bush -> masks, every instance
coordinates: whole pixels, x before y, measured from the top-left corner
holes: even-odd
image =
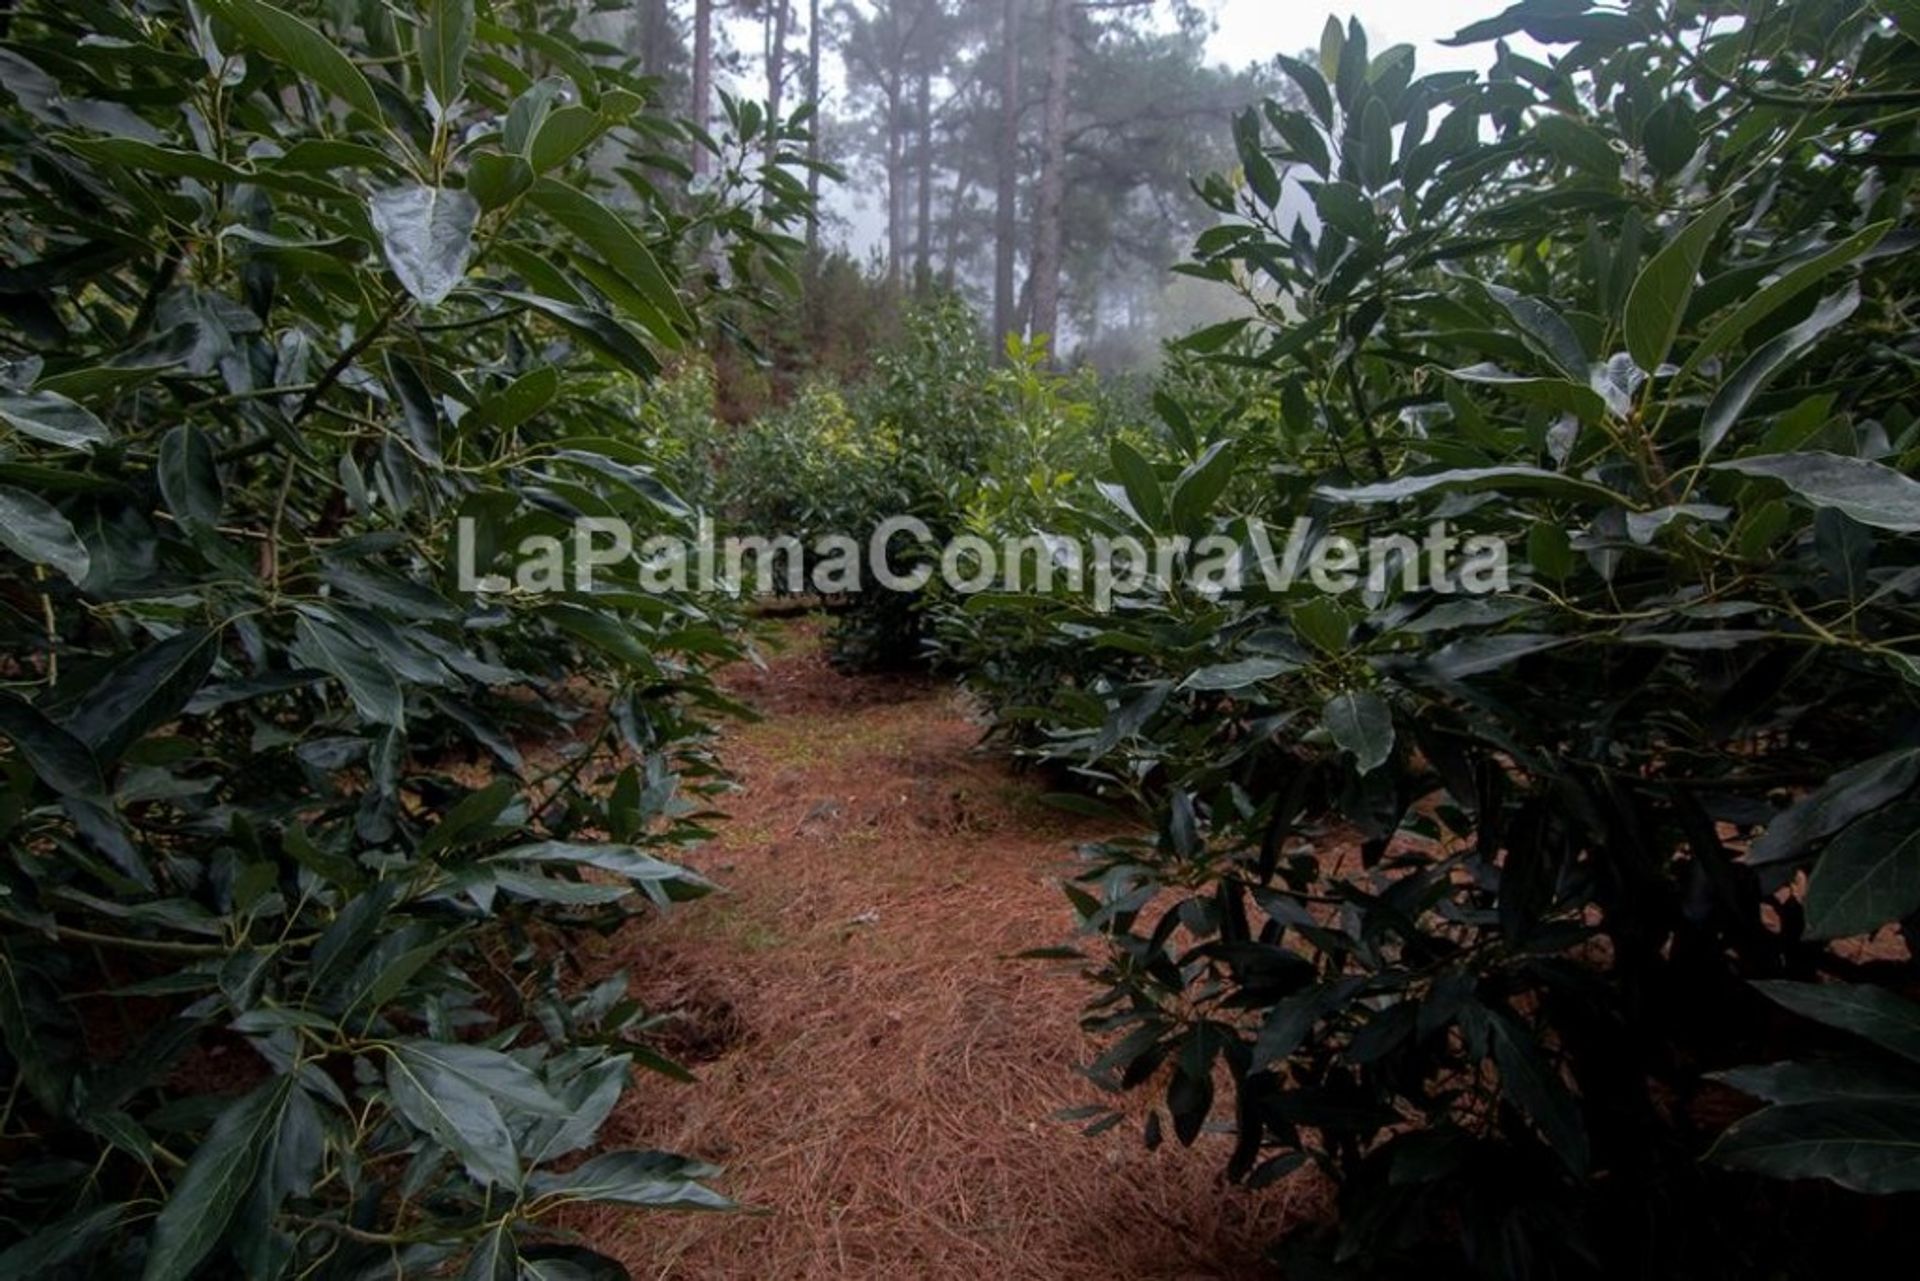
[[[730,530],[765,536],[787,533],[805,543],[828,533],[851,536],[864,548],[880,522],[902,515],[923,521],[935,548],[964,533],[994,538],[1044,510],[1104,454],[1104,443],[1123,419],[1125,403],[1086,374],[1067,377],[1048,372],[1045,346],[1013,342],[1002,365],[993,364],[974,315],[955,298],[938,298],[907,312],[901,341],[873,354],[873,377],[842,388],[817,379],[803,383],[791,402],[728,433],[718,457],[715,507]],[[867,578],[841,605],[832,639],[835,661],[848,668],[869,669],[924,663],[930,655],[929,629],[950,603],[937,578],[919,593],[884,590],[872,576],[873,563],[863,557]],[[911,573],[925,548],[896,538],[890,552],[896,573]]]
[[[1146,1136],[1191,1142],[1218,1111],[1232,1119],[1232,1175],[1261,1184],[1311,1161],[1338,1181],[1341,1219],[1330,1239],[1293,1255],[1377,1276],[1817,1275],[1898,1232],[1856,1195],[1914,1192],[1916,984],[1916,560],[1920,489],[1906,299],[1914,286],[1909,119],[1920,55],[1909,23],[1854,6],[1637,3],[1625,9],[1531,0],[1462,33],[1471,42],[1525,33],[1556,51],[1546,64],[1499,45],[1492,75],[1417,75],[1407,47],[1372,54],[1359,27],[1330,24],[1318,67],[1282,59],[1301,96],[1239,120],[1240,174],[1202,185],[1226,221],[1202,237],[1189,273],[1241,290],[1250,315],[1185,341],[1219,376],[1180,371],[1158,399],[1167,434],[1115,446],[1107,478],[1038,520],[1042,528],[1228,538],[1254,558],[1250,521],[1329,536],[1424,535],[1437,518],[1515,549],[1513,589],[1489,599],[1388,581],[1335,598],[1301,582],[1222,595],[1158,580],[1109,616],[1075,593],[974,601],[953,655],[1006,711],[1032,722],[1037,751],[1157,816],[1157,836],[1096,847],[1074,893],[1101,988],[1087,1025],[1112,1039],[1093,1074],[1112,1088],[1164,1088]],[[1022,687],[988,664],[1020,647],[1051,656],[1067,688]],[[1316,216],[1295,218],[1293,183]]]
[[[873,377],[844,387],[816,377],[802,383],[788,403],[720,433],[713,457],[712,505],[726,532],[765,537],[791,536],[805,545],[824,535],[843,534],[865,544],[876,527],[891,516],[922,518],[941,540],[956,529],[1009,425],[1003,396],[972,314],[954,298],[933,300],[907,313],[899,342],[872,355]],[[882,591],[870,575],[843,605],[833,639],[836,659],[851,667],[887,667],[923,660],[923,603],[919,595]],[[910,546],[897,541],[895,550],[904,570]]]
[[[839,388],[816,380],[802,386],[789,406],[771,411],[727,433],[715,456],[715,507],[730,529],[767,536],[786,532],[805,539],[853,527],[867,518],[884,496],[869,491],[871,486],[883,483],[883,466],[896,453],[897,443],[882,426],[866,433],[855,421]]]
[[[799,215],[790,180],[764,201],[756,171],[770,124],[753,118],[719,145],[722,182],[699,200],[656,185],[647,157],[688,135],[646,106],[647,87],[620,53],[569,34],[572,7],[437,0],[418,11],[231,0],[137,5],[82,0],[9,9],[0,128],[5,210],[0,432],[0,732],[13,746],[0,767],[0,1021],[8,1086],[0,1275],[350,1277],[465,1263],[466,1276],[603,1275],[618,1266],[553,1234],[551,1215],[583,1199],[696,1210],[725,1207],[700,1164],[658,1152],[585,1153],[637,1067],[681,1075],[645,1045],[645,1019],[620,976],[583,988],[570,942],[709,887],[664,856],[696,834],[717,774],[705,748],[712,663],[734,652],[730,621],[690,598],[649,595],[605,575],[591,593],[476,592],[462,582],[457,529],[470,525],[479,575],[527,535],[563,535],[576,514],[621,515],[651,530],[685,530],[692,513],[622,433],[637,391],[701,324],[673,264],[712,251],[751,264]]]
[[[629,420],[619,428],[619,438],[633,444],[677,494],[696,507],[710,506],[716,499],[715,474],[723,436],[716,412],[714,363],[702,352],[687,352],[676,357],[655,381],[634,387]]]

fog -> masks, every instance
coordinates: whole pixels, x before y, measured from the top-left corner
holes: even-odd
[[[1281,52],[1313,59],[1328,10],[1272,0],[1155,0],[1094,4],[1032,0],[736,0],[710,7],[712,91],[764,102],[777,95],[787,112],[808,98],[813,23],[818,25],[819,158],[841,169],[846,180],[820,183],[821,243],[907,290],[943,286],[962,293],[992,329],[1055,334],[1057,349],[1111,367],[1151,362],[1162,338],[1231,313],[1232,294],[1170,273],[1197,234],[1218,219],[1190,190],[1195,178],[1234,167],[1231,118],[1264,97],[1293,91],[1272,60]],[[1497,0],[1359,0],[1341,12],[1362,22],[1374,50],[1411,43],[1424,70],[1483,68],[1493,55],[1490,46],[1450,47],[1440,43],[1462,26],[1504,8]],[[691,93],[701,4],[648,0],[633,21],[671,94]]]

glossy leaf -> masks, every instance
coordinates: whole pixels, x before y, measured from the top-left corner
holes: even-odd
[[[427,0],[418,34],[418,54],[423,74],[436,102],[445,110],[459,99],[464,89],[464,66],[473,37],[475,21],[473,0]]]
[[[1766,866],[1802,855],[1812,843],[1824,839],[1866,814],[1909,792],[1920,779],[1920,749],[1903,748],[1877,756],[1833,775],[1826,783],[1768,822],[1765,830],[1753,843],[1747,856],[1749,863]]]
[[[1770,1107],[1731,1126],[1708,1155],[1719,1164],[1788,1179],[1823,1178],[1859,1193],[1882,1194],[1920,1190],[1920,1104],[1879,1101],[1814,1102]]]
[[[282,1076],[257,1087],[239,1102],[223,1110],[193,1155],[154,1224],[152,1242],[141,1281],[179,1281],[192,1275],[226,1233],[256,1173],[269,1136],[278,1126],[293,1087],[290,1078]]]
[[[385,1081],[394,1106],[407,1121],[457,1157],[469,1176],[483,1186],[514,1188],[521,1183],[521,1168],[513,1137],[491,1093],[465,1077],[443,1070],[437,1062],[417,1058],[399,1050],[388,1051]]]
[[[1349,691],[1336,696],[1327,702],[1322,711],[1323,722],[1337,745],[1354,756],[1360,772],[1368,773],[1384,764],[1392,754],[1395,738],[1392,715],[1389,706],[1379,695],[1369,691]]]
[[[66,725],[100,760],[117,760],[136,740],[176,718],[209,676],[218,653],[216,633],[191,628],[135,652],[101,675],[65,718]]]
[[[610,360],[642,378],[651,378],[660,371],[659,361],[634,334],[613,317],[585,307],[529,293],[503,292],[502,297],[526,306],[556,322]]]
[[[1637,278],[1626,300],[1623,326],[1627,347],[1636,364],[1650,375],[1656,373],[1666,361],[1692,297],[1706,252],[1731,214],[1732,204],[1721,200],[1686,225],[1648,263]]]
[[[1855,1034],[1903,1058],[1920,1064],[1920,1005],[1878,987],[1862,984],[1801,982],[1770,980],[1753,984],[1761,993],[1795,1013]]]
[[[176,518],[188,527],[210,530],[219,522],[223,491],[213,447],[205,434],[188,424],[181,424],[168,432],[161,440],[156,474],[163,497]]]
[[[1700,452],[1703,457],[1713,452],[1738,422],[1754,398],[1772,378],[1807,351],[1817,340],[1853,314],[1859,303],[1858,290],[1850,290],[1824,300],[1808,319],[1780,334],[1755,350],[1716,392],[1703,416],[1700,434]]]
[[[370,84],[349,58],[304,20],[261,0],[206,0],[206,9],[242,33],[247,42],[331,92],[353,108],[377,119],[383,114]]]
[[[1782,482],[1791,492],[1817,508],[1837,510],[1862,524],[1903,533],[1920,532],[1920,482],[1883,464],[1817,451],[1752,457],[1712,465],[1714,469]]]
[[[596,1156],[563,1174],[537,1173],[529,1183],[529,1191],[538,1196],[684,1210],[725,1210],[733,1208],[733,1203],[696,1182],[719,1172],[714,1167],[657,1151],[615,1151]]]
[[[691,319],[662,269],[628,224],[591,197],[567,185],[548,179],[535,183],[530,200],[594,250],[632,287],[635,297],[630,297],[629,313],[658,340],[670,348],[681,344],[679,328],[691,325]]]
[[[1807,928],[1811,938],[1834,938],[1867,933],[1920,908],[1920,804],[1893,805],[1852,824],[1835,836],[1816,863],[1806,892]]]
[[[0,393],[0,422],[25,435],[66,448],[79,449],[109,443],[112,439],[111,432],[97,417],[80,405],[55,392],[38,391],[26,393]]]
[[[91,557],[68,521],[58,510],[35,494],[10,486],[0,485],[0,544],[30,563],[52,567],[76,583],[86,578],[91,566]]]
[[[473,232],[481,209],[473,196],[462,190],[413,185],[377,191],[369,200],[369,214],[387,260],[405,291],[429,306],[442,302],[464,278],[473,252]]]
[[[1294,665],[1284,660],[1265,658],[1249,658],[1198,669],[1181,681],[1182,689],[1222,691],[1226,692],[1244,689],[1283,674],[1294,669]]]
[[[517,154],[483,151],[473,156],[467,178],[467,188],[483,211],[490,211],[508,205],[531,189],[535,179],[534,171],[525,158]]]
[[[104,789],[99,761],[84,741],[46,716],[40,709],[10,693],[0,692],[0,734],[10,740],[35,774],[54,791],[69,796],[98,796]]]
[[[1682,382],[1705,362],[1731,348],[1756,325],[1819,283],[1821,279],[1872,250],[1888,232],[1891,224],[1884,222],[1872,225],[1779,274],[1714,325],[1689,354],[1674,381]]]

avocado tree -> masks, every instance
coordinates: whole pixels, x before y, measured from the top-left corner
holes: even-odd
[[[1920,919],[1920,762],[1915,739],[1920,439],[1913,398],[1913,104],[1920,101],[1920,33],[1909,5],[1528,1],[1459,35],[1496,44],[1491,72],[1418,76],[1410,47],[1371,50],[1360,27],[1330,22],[1317,61],[1280,59],[1301,97],[1240,118],[1238,170],[1201,186],[1222,217],[1183,270],[1243,293],[1248,316],[1194,335],[1158,402],[1166,428],[1156,448],[1115,447],[1110,476],[1053,516],[1054,529],[1230,541],[1249,570],[1242,591],[1206,590],[1184,572],[1149,580],[1110,614],[1070,589],[958,607],[940,634],[1027,747],[1157,815],[1157,836],[1097,846],[1074,894],[1101,992],[1087,1025],[1110,1038],[1096,1080],[1165,1091],[1147,1142],[1231,1124],[1233,1175],[1262,1183],[1312,1161],[1340,1184],[1340,1221],[1319,1257],[1386,1274],[1747,1276],[1836,1266],[1868,1211],[1853,1196],[1920,1189],[1915,926]],[[1256,521],[1280,544],[1300,520],[1306,557],[1335,537],[1394,539],[1395,558],[1342,593],[1260,574]],[[1410,580],[1435,522],[1508,550],[1506,588],[1476,595],[1456,571]],[[1004,673],[1041,661],[1072,680],[1040,701]],[[1552,52],[1538,61],[1503,43],[1521,33]]]
[[[659,1152],[587,1152],[637,1069],[685,1075],[653,1051],[623,975],[583,984],[570,940],[710,887],[665,856],[702,830],[703,796],[718,785],[705,723],[725,706],[707,672],[735,650],[730,620],[684,594],[641,592],[631,564],[530,589],[476,590],[530,535],[569,541],[577,517],[619,517],[643,532],[687,530],[694,515],[623,438],[664,356],[698,339],[706,307],[775,279],[807,207],[796,167],[805,130],[742,107],[718,141],[658,113],[630,55],[571,33],[574,5],[443,0],[400,6],[210,0],[10,4],[0,33],[0,739],[0,1033],[4,1033],[0,1276],[349,1276],[464,1266],[469,1277],[601,1276],[618,1267],[549,1230],[553,1213],[580,1201],[723,1209],[702,1165]],[[709,151],[718,179],[699,195],[680,187],[685,143]],[[679,263],[711,264],[707,290],[682,286]]]

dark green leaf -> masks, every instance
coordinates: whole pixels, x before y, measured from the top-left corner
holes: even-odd
[[[1358,241],[1373,241],[1379,232],[1379,221],[1372,204],[1362,192],[1348,183],[1331,183],[1320,186],[1311,193],[1317,212],[1327,225]]]
[[[36,495],[10,486],[0,485],[0,543],[28,562],[52,567],[77,584],[86,577],[91,566],[89,553],[65,517],[54,507]]]
[[[427,84],[442,112],[448,110],[464,90],[464,66],[474,32],[475,21],[473,0],[425,0],[418,36],[418,55]]]
[[[1771,339],[1752,353],[1716,392],[1703,416],[1700,432],[1700,453],[1703,458],[1714,451],[1736,424],[1754,397],[1779,372],[1801,356],[1831,329],[1851,316],[1859,304],[1858,289],[1850,288],[1823,301],[1806,320]]]
[[[1589,1143],[1578,1105],[1530,1030],[1510,1015],[1497,1012],[1490,1022],[1492,1055],[1499,1071],[1502,1094],[1539,1129],[1555,1153],[1575,1176],[1585,1175],[1589,1161]]]
[[[1627,500],[1600,485],[1563,474],[1524,466],[1483,467],[1404,477],[1393,481],[1347,489],[1324,487],[1315,492],[1331,501],[1364,505],[1393,502],[1434,491],[1502,489],[1539,492],[1551,497],[1624,506]]]
[[[1199,534],[1214,505],[1233,478],[1235,457],[1232,442],[1222,440],[1208,446],[1201,456],[1188,466],[1175,481],[1168,504],[1173,526],[1176,531],[1191,536]]]
[[[1152,465],[1131,445],[1117,438],[1110,447],[1110,460],[1122,484],[1133,511],[1148,529],[1157,530],[1165,526],[1167,515],[1165,497]]]
[[[0,392],[0,420],[21,433],[66,448],[77,449],[108,443],[113,439],[110,431],[94,414],[65,396],[43,390],[23,393]]]
[[[1807,934],[1814,938],[1836,938],[1869,933],[1920,908],[1920,802],[1890,806],[1853,823],[1831,841],[1815,866],[1806,890]]]
[[[1664,178],[1674,177],[1690,162],[1700,146],[1701,137],[1693,108],[1682,97],[1673,97],[1660,104],[1646,120],[1642,128],[1643,146],[1649,161],[1657,174]]]
[[[1801,982],[1770,980],[1755,982],[1754,986],[1769,998],[1796,1013],[1865,1038],[1901,1057],[1920,1064],[1920,1006],[1880,987],[1861,984]]]
[[[1602,177],[1617,178],[1621,167],[1621,158],[1597,130],[1567,115],[1551,113],[1542,117],[1535,127],[1535,136],[1557,157],[1569,166]]]
[[[0,733],[6,736],[37,776],[52,790],[68,796],[98,796],[104,791],[100,765],[84,741],[51,720],[39,709],[10,693],[0,691]]]
[[[535,1195],[570,1200],[608,1202],[660,1209],[699,1210],[730,1210],[734,1203],[696,1182],[719,1172],[712,1166],[656,1151],[617,1151],[597,1155],[565,1174],[536,1173],[529,1182],[529,1191]]]
[[[210,531],[218,524],[223,504],[223,489],[211,443],[205,435],[189,424],[182,424],[170,430],[161,440],[156,474],[163,497],[176,518],[186,527]]]
[[[278,1076],[257,1087],[237,1103],[223,1109],[191,1159],[155,1222],[142,1281],[185,1281],[223,1237],[251,1183],[293,1087],[291,1076]]]
[[[503,430],[510,430],[528,421],[552,403],[559,389],[559,375],[551,366],[544,366],[519,377],[502,391],[483,402],[480,411],[489,423]]]
[[[1708,1155],[1717,1163],[1781,1178],[1823,1178],[1858,1192],[1879,1195],[1920,1190],[1920,1104],[1849,1100],[1772,1106],[1740,1121],[1723,1134]]]
[[[61,1266],[97,1251],[113,1231],[128,1217],[129,1206],[110,1204],[77,1212],[42,1228],[0,1252],[0,1281],[37,1281],[60,1274]]]
[[[1711,1074],[1716,1080],[1773,1103],[1801,1103],[1846,1100],[1878,1100],[1920,1104],[1920,1072],[1888,1063],[1834,1062],[1787,1062],[1733,1069]]]
[[[534,185],[529,200],[595,250],[631,286],[632,294],[624,298],[628,313],[665,346],[673,349],[681,344],[679,329],[693,324],[671,282],[650,251],[626,223],[593,198],[569,186],[550,179],[544,179]]]
[[[1637,278],[1627,299],[1623,324],[1628,350],[1641,369],[1653,376],[1664,364],[1690,302],[1706,251],[1733,210],[1732,202],[1723,199],[1692,221],[1654,256]]]
[[[327,672],[341,682],[359,713],[369,721],[377,724],[399,726],[404,722],[404,697],[394,675],[376,653],[333,626],[302,616],[296,624],[299,649],[307,665]]]
[[[485,839],[511,803],[518,797],[519,788],[513,779],[497,779],[486,787],[471,793],[454,806],[421,841],[417,851],[423,859],[447,850],[461,848]]]
[[[508,204],[531,189],[535,176],[531,166],[522,155],[488,151],[476,153],[471,162],[467,177],[467,189],[474,197],[483,211],[490,211]]]
[[[1487,293],[1506,310],[1521,327],[1529,344],[1578,384],[1588,381],[1590,359],[1579,337],[1551,304],[1496,285],[1486,285]]]
[[[500,296],[527,306],[557,322],[611,360],[643,378],[651,378],[660,371],[660,363],[635,335],[614,318],[598,311],[535,294],[503,291]]]
[[[1180,688],[1213,691],[1231,691],[1245,688],[1295,669],[1295,665],[1284,660],[1267,658],[1249,658],[1196,670],[1181,682]]]
[[[376,97],[366,78],[343,53],[306,22],[261,0],[206,0],[205,8],[241,32],[251,44],[347,102],[353,108],[377,119],[382,115]]]
[[[1571,413],[1586,421],[1599,421],[1608,411],[1607,401],[1593,388],[1591,379],[1579,382],[1558,378],[1515,375],[1495,365],[1485,363],[1449,371],[1449,376],[1464,382],[1497,387],[1516,398],[1563,413]]]
[[[1878,244],[1893,224],[1884,222],[1868,227],[1787,270],[1754,293],[1711,329],[1683,363],[1677,382],[1694,372],[1701,364],[1736,344],[1752,327],[1818,283],[1823,277],[1863,256]]]
[[[1315,597],[1293,608],[1288,615],[1295,634],[1325,654],[1337,656],[1346,652],[1353,628],[1353,619],[1333,597],[1323,595]]]
[[[522,1274],[522,1261],[519,1256],[512,1229],[511,1216],[503,1216],[499,1222],[483,1235],[474,1247],[460,1275],[461,1281],[520,1281]]]
[[[465,1077],[442,1070],[436,1062],[419,1060],[393,1048],[387,1052],[386,1086],[395,1109],[417,1129],[456,1155],[470,1177],[484,1186],[517,1187],[521,1179],[520,1162],[511,1132],[491,1095]]]
[[[1795,859],[1814,843],[1833,834],[1860,817],[1907,793],[1920,778],[1920,749],[1904,748],[1878,756],[1837,773],[1820,787],[1768,822],[1764,833],[1751,845],[1746,861],[1758,866]]]
[[[548,112],[532,135],[526,151],[527,157],[536,173],[545,173],[562,165],[579,153],[605,129],[605,122],[598,113],[584,106],[567,105]]]
[[[100,760],[113,762],[143,736],[177,717],[209,675],[218,652],[215,633],[195,628],[144,647],[112,667],[96,681],[65,717],[66,727],[85,742]]]
[[[1712,465],[1714,469],[1776,480],[1817,508],[1837,510],[1863,524],[1903,533],[1920,532],[1920,482],[1880,463],[1815,451],[1744,458]]]
[[[1280,53],[1275,60],[1294,82],[1321,123],[1330,125],[1333,120],[1333,106],[1331,94],[1326,81],[1319,71],[1296,59]]]

